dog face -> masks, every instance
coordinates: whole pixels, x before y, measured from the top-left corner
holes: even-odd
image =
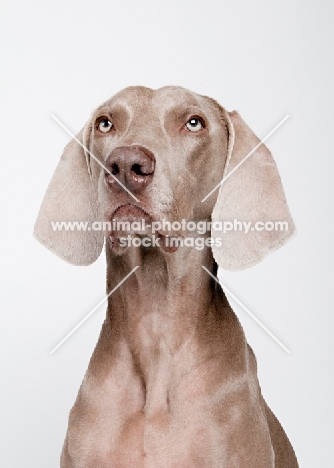
[[[36,237],[63,258],[75,264],[89,264],[97,258],[103,246],[103,232],[52,232],[49,221],[135,221],[142,218],[149,222],[156,221],[240,220],[255,221],[279,220],[289,222],[289,232],[252,232],[246,237],[244,233],[231,232],[222,239],[221,247],[212,249],[215,259],[221,266],[233,270],[251,266],[284,243],[291,235],[294,229],[276,167],[268,149],[262,144],[215,193],[202,202],[208,193],[260,142],[236,112],[229,113],[210,98],[199,95],[179,87],[167,87],[156,90],[140,87],[130,87],[120,92],[97,109],[78,136],[83,148],[74,139],[67,147],[46,194],[35,228]],[[107,232],[115,238],[121,233]],[[163,237],[174,232],[160,232]],[[139,232],[140,236],[151,232]]]
[[[94,160],[90,159],[91,168],[98,187],[98,197],[102,218],[106,220],[128,220],[135,221],[143,217],[148,223],[152,220],[156,221],[209,220],[217,197],[217,193],[205,203],[200,203],[210,188],[216,185],[222,178],[226,160],[228,141],[228,125],[223,113],[212,100],[195,94],[181,88],[169,87],[154,91],[140,86],[123,90],[96,110],[88,124],[86,144],[89,149],[110,172],[102,169]],[[160,235],[183,235],[183,232],[174,233],[165,231]],[[125,185],[137,199],[124,190]],[[117,184],[117,179],[124,185]]]

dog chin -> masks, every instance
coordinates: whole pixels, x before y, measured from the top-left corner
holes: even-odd
[[[160,234],[154,235],[139,235],[127,234],[126,236],[115,232],[113,232],[108,234],[108,240],[111,251],[116,255],[122,255],[127,252],[129,248],[133,248],[152,249],[156,248],[166,253],[173,253],[177,251],[179,247],[178,238],[166,236]],[[134,245],[130,244],[134,239],[138,240],[138,244]]]
[[[131,247],[128,238],[144,240],[148,241],[141,244],[142,248],[158,248],[163,251],[169,253],[174,253],[178,248],[178,238],[173,233],[161,232],[152,233],[151,224],[152,226],[153,218],[149,213],[139,206],[131,204],[117,206],[109,218],[112,226],[112,230],[108,232],[107,236],[112,252],[117,255],[122,255]]]

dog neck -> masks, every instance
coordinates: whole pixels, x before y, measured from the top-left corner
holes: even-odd
[[[115,255],[107,245],[107,288],[108,292],[116,288],[131,270],[138,267],[113,293],[109,298],[107,321],[113,331],[113,339],[121,338],[127,342],[131,348],[134,356],[140,361],[140,367],[146,372],[148,368],[154,364],[154,358],[165,351],[171,355],[180,349],[200,327],[204,330],[210,310],[214,309],[213,299],[218,285],[201,266],[205,266],[210,272],[216,273],[217,267],[212,255],[211,249],[207,248],[200,250],[183,246],[173,253],[168,253],[159,248],[145,249],[141,247],[131,247],[122,255]]]
[[[159,248],[146,249],[141,247],[129,247],[123,255],[115,255],[107,244],[107,293],[116,288],[118,289],[109,297],[109,304],[114,314],[118,312],[114,310],[116,304],[121,307],[124,319],[136,319],[153,311],[160,310],[161,315],[176,315],[187,309],[187,314],[194,313],[204,307],[211,299],[214,282],[201,266],[206,267],[211,273],[216,274],[217,266],[213,258],[211,249],[207,247],[201,250],[183,246],[179,247],[175,252],[165,252]],[[123,279],[136,267],[138,268],[120,285]],[[174,304],[178,304],[177,310]]]

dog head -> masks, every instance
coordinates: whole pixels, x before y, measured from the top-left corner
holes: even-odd
[[[289,228],[285,230],[251,230],[246,234],[240,231],[221,232],[212,229],[213,255],[220,266],[234,271],[253,265],[285,243],[295,230],[287,205],[276,165],[268,149],[264,146],[236,112],[229,113],[212,99],[178,87],[167,87],[156,90],[140,87],[131,87],[122,91],[96,109],[83,129],[67,146],[48,188],[35,225],[35,237],[60,257],[73,264],[86,265],[95,261],[101,252],[105,234],[102,229],[93,230],[94,222],[133,221],[145,220],[145,228],[138,229],[137,235],[151,235],[151,223],[191,221],[231,222],[236,219],[242,222],[285,222]],[[89,227],[85,230],[55,230],[51,222],[84,222]],[[111,227],[106,235],[112,238],[112,247],[118,255],[123,250],[116,247],[120,232]],[[162,227],[159,232],[160,237],[186,235],[185,231],[176,233]],[[226,178],[218,189],[208,197],[209,192]],[[221,237],[221,242],[214,241]]]

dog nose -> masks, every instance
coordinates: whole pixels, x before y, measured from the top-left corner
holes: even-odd
[[[137,146],[132,146],[128,147],[118,147],[114,149],[109,156],[105,164],[106,168],[113,174],[114,178],[108,173],[105,174],[109,185],[116,191],[120,191],[124,188],[114,179],[116,178],[127,188],[131,191],[138,192],[142,190],[152,181],[155,167],[155,158],[152,152],[143,147]]]

